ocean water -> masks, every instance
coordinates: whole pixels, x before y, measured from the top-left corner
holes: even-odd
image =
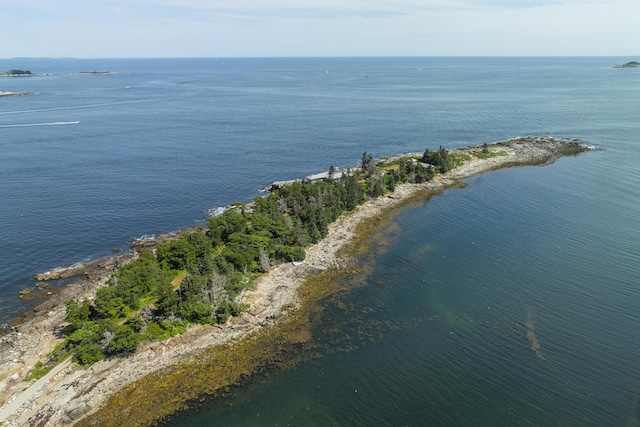
[[[220,399],[207,401],[167,422],[170,426],[329,425],[489,425],[628,426],[640,424],[640,342],[638,306],[640,295],[640,206],[639,149],[640,73],[634,69],[614,69],[610,66],[631,58],[319,58],[303,59],[0,60],[0,69],[20,68],[52,75],[26,78],[0,78],[0,91],[37,91],[37,95],[0,98],[0,264],[0,317],[5,322],[29,305],[17,299],[18,290],[32,285],[34,273],[107,255],[139,235],[164,232],[206,221],[207,210],[236,200],[249,201],[273,181],[297,178],[329,168],[355,165],[364,151],[380,156],[442,146],[453,148],[531,134],[580,139],[598,150],[559,160],[551,166],[506,169],[468,179],[466,188],[449,190],[423,204],[407,206],[384,231],[371,237],[378,250],[357,260],[366,268],[351,291],[330,300],[313,331],[319,357],[290,371],[274,372]],[[123,72],[117,75],[93,76],[73,74],[93,70]]]

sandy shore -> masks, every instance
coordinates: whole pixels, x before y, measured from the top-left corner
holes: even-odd
[[[475,157],[444,175],[439,175],[433,180],[423,184],[402,184],[392,193],[361,205],[352,215],[343,216],[331,225],[328,236],[317,244],[309,248],[305,262],[298,265],[286,264],[274,268],[260,279],[253,290],[246,292],[243,301],[251,306],[248,311],[224,325],[214,327],[196,326],[181,335],[164,341],[144,344],[138,353],[128,358],[102,361],[88,368],[82,368],[66,363],[59,371],[32,384],[25,383],[23,379],[36,362],[43,357],[61,340],[59,332],[64,320],[64,305],[49,306],[38,316],[25,322],[9,334],[0,338],[0,421],[5,421],[5,425],[36,426],[52,426],[71,425],[86,415],[99,409],[109,398],[136,381],[187,360],[194,360],[204,349],[221,344],[232,343],[269,325],[287,321],[289,308],[298,306],[300,302],[297,292],[298,287],[310,276],[331,269],[341,269],[346,262],[339,256],[353,236],[358,224],[408,200],[420,192],[437,192],[456,184],[459,180],[492,170],[513,166],[548,164],[562,156],[579,152],[575,144],[566,144],[548,137],[525,137],[489,145],[489,149],[502,155],[483,159]],[[85,298],[93,296],[97,288],[104,285],[108,274],[87,279],[83,285],[65,292],[65,297]],[[458,152],[473,150],[479,151],[482,147],[472,147]]]

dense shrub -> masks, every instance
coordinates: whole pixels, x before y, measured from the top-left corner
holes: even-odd
[[[362,168],[344,173],[340,178],[314,182],[300,181],[276,189],[266,197],[257,197],[252,206],[238,203],[221,215],[209,219],[206,233],[201,229],[182,235],[175,240],[159,243],[155,252],[143,251],[136,260],[121,267],[108,281],[108,286],[98,289],[94,301],[68,301],[64,342],[56,347],[49,357],[56,360],[73,351],[76,363],[91,364],[105,357],[126,355],[135,352],[142,340],[161,340],[185,331],[187,323],[224,323],[231,316],[238,316],[244,307],[235,300],[251,283],[254,278],[277,263],[305,260],[306,246],[327,236],[330,224],[346,211],[352,211],[368,197],[377,197],[405,182],[419,183],[430,180],[437,171],[446,171],[453,166],[447,151],[441,147],[437,152],[426,150],[421,160],[404,158],[386,166],[375,163],[371,154],[363,153]]]

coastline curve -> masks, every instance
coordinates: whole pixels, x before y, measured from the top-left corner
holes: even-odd
[[[198,397],[198,393],[215,394],[216,390],[235,384],[263,369],[268,362],[287,353],[288,347],[303,344],[306,336],[299,331],[305,320],[305,310],[299,310],[306,303],[312,304],[321,297],[313,287],[304,285],[308,281],[319,280],[325,283],[350,268],[348,248],[358,236],[358,227],[378,218],[416,198],[424,199],[458,184],[461,180],[489,171],[516,166],[548,164],[563,156],[576,154],[587,150],[577,140],[560,141],[550,137],[522,137],[490,144],[490,149],[502,155],[484,158],[472,156],[460,166],[423,184],[401,184],[394,192],[369,201],[347,216],[343,215],[329,227],[329,235],[307,250],[307,259],[301,265],[283,264],[274,268],[260,279],[253,290],[247,291],[242,300],[251,308],[230,322],[219,326],[195,326],[185,333],[162,342],[147,343],[139,352],[126,359],[116,359],[100,362],[89,368],[67,367],[48,381],[33,384],[23,392],[33,394],[18,410],[11,414],[2,411],[10,400],[21,394],[18,390],[6,396],[23,377],[35,358],[22,357],[22,369],[6,357],[2,358],[3,369],[12,365],[15,373],[0,390],[4,407],[0,409],[0,421],[9,420],[31,425],[36,419],[42,426],[73,425],[111,425],[110,414],[128,413],[127,425],[147,425],[184,407],[187,401]],[[48,308],[47,315],[28,320],[4,340],[6,348],[37,348],[42,351],[56,342],[54,330],[64,320],[64,306]],[[219,372],[207,374],[206,381],[197,381],[192,374],[205,364],[219,367]],[[173,390],[186,378],[191,378],[191,386],[167,399],[167,390]],[[85,410],[81,413],[69,413],[68,402],[79,402]],[[99,280],[90,287],[88,296],[107,279]],[[481,146],[453,151],[464,153],[481,150]],[[163,401],[161,410],[150,411],[148,405],[156,405]],[[332,292],[330,286],[321,292]]]

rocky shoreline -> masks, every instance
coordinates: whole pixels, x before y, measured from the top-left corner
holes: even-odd
[[[267,326],[285,324],[301,301],[297,291],[305,280],[319,273],[347,268],[349,262],[342,257],[345,247],[354,237],[358,225],[404,203],[419,194],[433,194],[455,185],[461,180],[484,172],[514,166],[548,164],[563,156],[588,150],[576,140],[560,141],[550,137],[523,137],[488,145],[452,151],[463,154],[486,149],[499,155],[481,158],[472,155],[464,164],[423,184],[402,184],[392,193],[367,202],[350,215],[342,216],[330,226],[328,236],[307,250],[307,259],[301,264],[284,264],[274,268],[257,282],[254,289],[246,292],[242,301],[251,307],[240,316],[222,325],[193,327],[183,334],[161,342],[145,343],[137,353],[125,359],[104,360],[89,367],[76,367],[65,361],[53,372],[36,382],[27,383],[23,380],[35,363],[46,355],[61,339],[60,329],[65,317],[64,301],[73,298],[91,298],[117,267],[135,256],[131,254],[95,261],[82,269],[53,272],[40,276],[41,280],[68,275],[84,275],[84,279],[66,287],[57,295],[40,306],[35,316],[26,320],[0,339],[0,419],[5,425],[54,426],[81,424],[121,391],[138,381],[149,378],[174,366],[196,360],[205,350],[240,341],[243,337],[254,336]],[[153,245],[162,239],[176,238],[177,233],[170,233],[150,240],[138,242],[141,247]],[[139,420],[141,426],[150,420]],[[133,401],[121,405],[135,405]]]

